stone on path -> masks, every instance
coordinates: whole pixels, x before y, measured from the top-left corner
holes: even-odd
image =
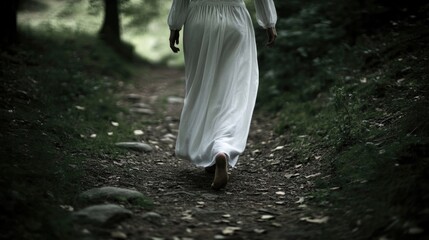
[[[174,143],[176,138],[176,136],[170,133],[168,133],[164,135],[162,139],[160,139],[161,142],[168,143]]]
[[[147,115],[153,115],[154,113],[154,111],[150,109],[146,108],[132,108],[131,107],[130,112],[135,113]]]
[[[149,152],[153,150],[153,148],[149,145],[144,143],[138,142],[119,142],[115,144],[115,145],[119,147],[128,149],[141,152]]]
[[[136,102],[140,100],[142,97],[141,95],[133,93],[132,93],[125,95],[125,97],[128,101],[132,102]]]
[[[126,201],[130,202],[142,199],[144,199],[144,195],[138,191],[127,189],[115,187],[103,187],[99,188],[96,188],[88,190],[80,194],[80,198],[87,201],[92,202],[96,202],[109,200],[116,201]]]
[[[86,223],[106,226],[111,225],[118,223],[123,220],[132,216],[132,212],[129,210],[114,204],[104,204],[102,205],[96,205],[85,208],[79,211],[74,213],[73,216],[75,220],[81,223]]]
[[[140,102],[136,103],[135,102],[132,106],[135,108],[150,108],[150,106],[148,104]]]
[[[162,218],[161,215],[155,212],[149,212],[145,213],[142,217],[144,219],[156,225],[162,225],[162,221],[161,223]]]

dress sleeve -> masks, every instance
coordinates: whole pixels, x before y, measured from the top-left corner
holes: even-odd
[[[188,11],[190,0],[173,0],[173,2],[169,13],[168,20],[168,24],[171,30],[180,30],[182,27],[186,19]]]
[[[275,27],[275,25],[277,21],[277,15],[275,7],[273,0],[254,0],[254,2],[256,10],[256,18],[258,23],[261,27],[266,28]]]

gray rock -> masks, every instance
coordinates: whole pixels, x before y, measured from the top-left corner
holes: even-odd
[[[73,213],[74,218],[78,223],[82,223],[86,224],[86,223],[98,225],[108,226],[116,224],[127,218],[131,217],[133,212],[117,205],[111,204],[104,204],[102,205],[96,205],[85,208],[77,212]]]
[[[149,212],[145,213],[142,217],[144,217],[142,218],[154,224],[158,225],[162,225],[162,221],[161,223],[162,218],[161,215],[155,212]]]
[[[96,188],[88,190],[80,194],[80,198],[83,200],[90,201],[88,202],[106,201],[110,200],[117,201],[129,201],[127,202],[137,201],[144,198],[144,195],[138,191],[127,189],[115,187],[102,187],[100,188]]]
[[[134,103],[132,106],[135,108],[150,108],[150,106],[148,104],[139,102],[138,103]]]
[[[133,93],[129,93],[131,94],[128,94],[124,97],[128,100],[132,102],[136,102],[139,101],[142,97],[141,95]]]
[[[115,144],[115,145],[119,147],[128,149],[141,152],[149,152],[153,150],[153,148],[149,145],[144,143],[138,142],[119,142]]]
[[[154,111],[150,109],[144,108],[132,108],[131,107],[130,112],[140,114],[149,115],[153,115],[154,113]]]

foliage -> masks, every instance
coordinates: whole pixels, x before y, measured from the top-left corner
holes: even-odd
[[[294,91],[301,92],[301,99],[306,100],[314,98],[319,92],[327,89],[335,80],[335,74],[332,68],[340,64],[346,64],[352,61],[355,68],[359,68],[360,59],[350,59],[349,51],[357,42],[360,35],[367,34],[395,23],[401,15],[397,12],[407,11],[403,8],[420,7],[418,3],[402,6],[403,3],[393,6],[389,3],[380,4],[377,0],[359,1],[348,1],[332,0],[323,2],[309,0],[304,2],[300,1],[276,1],[279,18],[277,26],[278,30],[278,39],[276,48],[272,50],[264,49],[259,55],[263,80],[261,83],[260,102],[272,102],[271,108],[278,109],[276,102],[282,102],[282,96],[285,91]],[[258,41],[261,46],[265,36],[260,33]],[[419,14],[423,16],[425,8],[421,8]],[[377,22],[372,22],[371,19],[377,19]],[[278,98],[278,101],[272,100]]]
[[[394,238],[407,236],[409,227],[425,227],[427,216],[422,210],[428,208],[429,188],[427,181],[423,180],[429,171],[427,148],[429,144],[428,103],[429,96],[427,63],[429,54],[426,5],[412,2],[406,6],[402,3],[378,1],[360,1],[344,2],[335,0],[321,3],[310,1],[288,1],[276,2],[279,14],[288,16],[279,20],[278,27],[279,38],[275,50],[265,49],[259,55],[262,75],[258,106],[275,112],[279,122],[277,130],[281,133],[288,131],[291,146],[302,162],[322,161],[327,177],[318,183],[314,201],[322,208],[330,207],[339,210],[329,213],[336,215],[330,224],[352,228],[348,234],[334,237],[335,229],[324,229],[328,238],[377,238],[385,236]],[[367,19],[378,19],[370,23]]]
[[[124,22],[124,27],[129,30],[140,31],[146,27],[149,23],[152,20],[159,15],[162,4],[160,1],[154,0],[119,0],[120,8],[120,14],[126,16],[131,17]],[[101,14],[102,4],[102,0],[89,0],[88,12],[93,15]]]

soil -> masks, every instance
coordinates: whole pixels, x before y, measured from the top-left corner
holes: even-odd
[[[143,127],[144,134],[139,139],[154,146],[155,150],[149,153],[130,152],[119,157],[105,155],[95,159],[88,159],[86,163],[86,178],[82,181],[85,187],[90,188],[104,186],[114,186],[135,189],[141,192],[154,202],[152,208],[130,205],[125,206],[134,212],[133,217],[110,229],[90,230],[95,231],[104,239],[111,238],[112,231],[119,231],[126,234],[127,239],[319,239],[324,223],[311,223],[301,218],[309,218],[323,221],[324,213],[307,206],[308,194],[314,186],[314,180],[320,177],[320,164],[315,160],[301,165],[288,144],[288,136],[275,134],[273,116],[265,116],[263,112],[255,111],[246,149],[235,168],[229,169],[230,179],[225,189],[218,191],[211,190],[210,185],[214,175],[194,166],[188,161],[179,159],[174,156],[174,141],[165,138],[166,133],[176,135],[180,117],[181,103],[169,103],[168,97],[184,97],[184,74],[182,70],[166,68],[152,68],[144,71],[141,78],[126,87],[124,92],[118,93],[124,99],[127,94],[134,93],[141,95],[141,102],[149,105],[155,113],[151,115],[127,115],[130,121],[141,121],[145,123]],[[124,100],[118,104],[129,108],[132,103]],[[160,217],[146,217],[147,212],[156,212]],[[122,234],[116,238],[125,238]]]

